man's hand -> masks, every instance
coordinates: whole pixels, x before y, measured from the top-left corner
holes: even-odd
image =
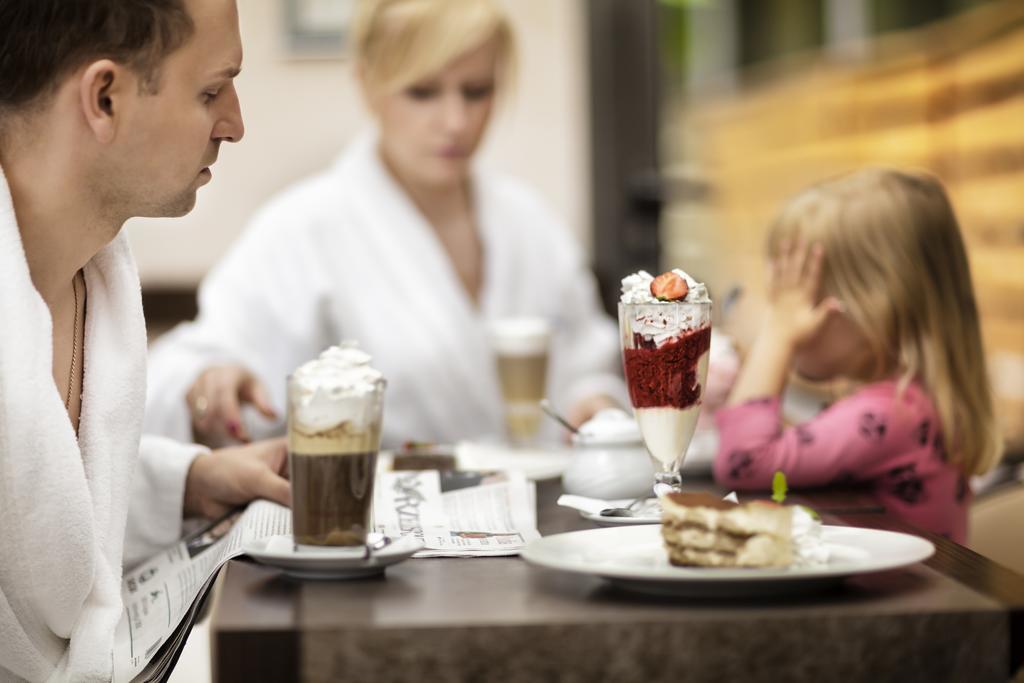
[[[251,439],[241,420],[241,405],[251,403],[263,416],[276,420],[277,414],[270,402],[266,389],[257,377],[246,368],[239,365],[211,366],[202,372],[187,392],[186,399],[192,418],[193,431],[197,440],[208,445],[223,444],[228,436],[237,441],[247,442]]]
[[[264,498],[287,506],[291,504],[290,486],[287,477],[287,448],[285,438],[280,438],[249,445],[220,449],[199,455],[193,462],[187,475],[185,493],[185,517],[200,516],[212,519],[222,516],[235,507],[257,498]]]

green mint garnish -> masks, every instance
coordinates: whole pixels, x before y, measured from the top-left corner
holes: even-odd
[[[813,509],[809,507],[804,505],[798,506],[805,511],[815,520],[819,522],[821,521],[820,515]]]
[[[786,477],[782,471],[776,471],[773,477],[772,484],[772,500],[777,503],[782,504],[785,500],[788,488],[787,487]]]

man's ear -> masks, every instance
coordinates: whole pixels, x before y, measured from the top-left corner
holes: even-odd
[[[100,143],[108,143],[114,139],[119,121],[122,107],[126,101],[125,97],[130,88],[136,87],[133,79],[126,68],[108,59],[103,59],[89,64],[82,73],[79,82],[80,102],[85,121]]]

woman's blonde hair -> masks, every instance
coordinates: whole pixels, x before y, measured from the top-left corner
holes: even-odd
[[[994,413],[971,277],[960,229],[950,202],[939,180],[928,175],[871,167],[808,188],[789,202],[769,231],[768,254],[777,254],[783,242],[801,238],[806,244],[817,243],[824,247],[821,293],[841,300],[848,316],[866,338],[876,365],[865,379],[877,379],[899,373],[901,388],[914,379],[921,381],[932,398],[941,420],[948,459],[968,475],[987,472],[1001,458],[1002,444]]]
[[[514,68],[514,40],[511,26],[505,14],[494,0],[362,0],[357,9],[353,24],[353,49],[356,60],[360,64],[367,82],[388,92],[397,91],[438,72],[454,59],[492,40],[496,43],[498,57],[497,76],[500,87],[511,79]]]

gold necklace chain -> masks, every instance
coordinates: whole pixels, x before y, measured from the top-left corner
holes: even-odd
[[[76,371],[78,348],[79,305],[78,288],[77,282],[80,271],[75,273],[72,281],[74,297],[74,305],[73,342],[71,366],[69,374],[68,387],[65,402],[66,410],[70,410],[70,406],[72,393]]]

